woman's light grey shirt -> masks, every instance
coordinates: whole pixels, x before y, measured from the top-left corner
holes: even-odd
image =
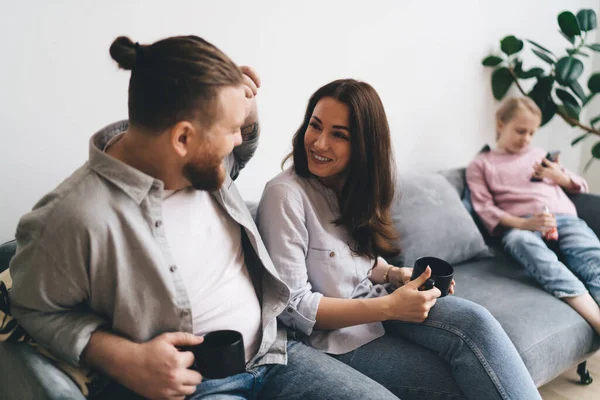
[[[347,230],[332,223],[340,216],[336,194],[313,178],[304,179],[297,175],[289,168],[267,183],[258,208],[257,221],[260,232],[274,265],[283,281],[290,287],[292,293],[290,302],[279,318],[285,324],[302,334],[304,340],[314,348],[333,354],[342,354],[353,350],[383,335],[384,329],[382,323],[371,323],[327,331],[313,329],[320,300],[323,296],[337,298],[358,298],[377,297],[389,294],[384,285],[374,285],[368,279],[375,260],[354,255],[348,244],[351,240]]]

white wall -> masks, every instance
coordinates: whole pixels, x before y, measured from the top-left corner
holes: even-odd
[[[37,1],[3,2],[0,26],[3,55],[0,72],[0,241],[12,238],[19,216],[29,210],[42,195],[53,188],[87,159],[88,137],[99,128],[116,119],[126,118],[127,72],[119,71],[107,52],[114,37],[128,34],[134,41],[149,42],[176,34],[194,34],[204,37],[228,53],[236,62],[255,66],[263,76],[263,87],[258,98],[262,121],[262,142],[257,154],[237,182],[245,198],[258,200],[265,182],[279,171],[280,160],[289,151],[291,136],[300,123],[308,97],[319,86],[339,77],[352,77],[370,82],[379,92],[388,111],[399,171],[440,169],[465,165],[485,142],[493,142],[493,111],[495,107],[489,84],[490,71],[480,66],[480,60],[498,45],[498,39],[509,33],[539,41],[556,52],[566,44],[557,31],[556,16],[568,3],[560,0],[448,1],[253,1],[171,1],[167,7],[165,1]],[[574,132],[558,119],[537,134],[536,143],[549,149],[562,148],[564,164],[578,171],[582,151],[568,146]],[[600,10],[600,0],[570,0],[567,5],[573,12],[585,7]]]

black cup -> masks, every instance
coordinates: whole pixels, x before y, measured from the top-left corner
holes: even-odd
[[[432,274],[425,284],[425,290],[429,290],[435,286],[441,291],[441,297],[447,296],[453,279],[454,269],[449,263],[441,259],[434,257],[421,257],[415,261],[413,272],[410,279],[411,281],[417,279],[426,269],[428,265],[431,268]]]
[[[190,368],[198,371],[204,377],[212,379],[222,379],[245,371],[245,357],[243,337],[240,332],[229,330],[220,330],[208,333],[204,336],[204,340],[201,344],[194,346],[184,346],[180,347],[180,351],[191,351],[195,358],[194,363]]]

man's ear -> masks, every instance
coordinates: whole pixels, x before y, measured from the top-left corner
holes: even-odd
[[[174,125],[170,128],[169,133],[170,143],[174,150],[178,154],[182,157],[186,157],[190,150],[192,143],[196,137],[198,133],[195,127],[190,122],[186,121],[181,121]]]

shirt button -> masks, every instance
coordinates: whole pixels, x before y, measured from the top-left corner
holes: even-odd
[[[173,264],[170,268],[171,273],[172,272],[175,272],[177,269],[178,268],[174,265]]]
[[[155,227],[157,228],[160,228],[162,225],[162,221],[158,220],[160,221],[156,221],[155,223]]]
[[[331,251],[333,252],[330,252],[329,256],[332,258],[335,257],[335,252]]]
[[[376,290],[377,293],[381,293],[382,290],[381,287],[377,287]]]
[[[287,312],[289,313],[293,313],[294,310],[291,308],[287,308]]]
[[[187,317],[189,313],[187,310],[183,310],[181,313],[182,318],[183,317]]]

